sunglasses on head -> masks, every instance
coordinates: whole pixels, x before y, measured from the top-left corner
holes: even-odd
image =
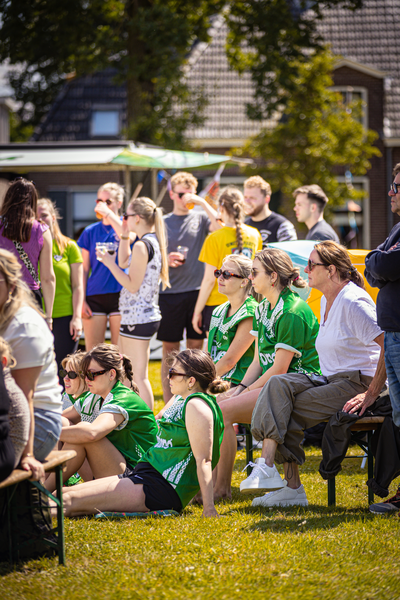
[[[102,375],[109,371],[108,369],[103,369],[105,370],[95,371],[87,371],[85,374],[85,378],[86,378],[90,381],[94,381],[94,379],[98,376]]]
[[[222,269],[218,269],[214,271],[214,274],[215,278],[219,278],[222,274],[222,276],[224,280],[228,280],[232,277],[243,279],[244,279],[244,277],[233,273],[226,270],[223,271]]]
[[[72,380],[77,378],[78,376],[79,378],[79,374],[74,371],[67,371],[64,369],[60,369],[59,372],[60,377],[63,379],[66,377],[67,377]]]
[[[96,199],[96,203],[103,202],[107,204],[107,206],[110,206],[112,204],[112,200],[109,199],[105,200],[98,198]]]
[[[168,379],[172,379],[175,376],[180,376],[187,377],[186,373],[180,373],[171,368],[168,372]]]

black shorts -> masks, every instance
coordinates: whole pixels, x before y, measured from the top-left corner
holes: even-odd
[[[119,479],[128,478],[135,484],[142,484],[145,496],[145,505],[150,511],[163,510],[174,510],[181,513],[182,508],[182,504],[180,499],[174,488],[166,480],[150,463],[143,462],[137,464],[133,471],[130,472],[126,470],[124,474],[119,475]]]
[[[202,313],[202,330],[206,333],[209,331],[212,314],[217,305],[212,306],[208,306],[206,305]]]
[[[200,340],[206,337],[204,333],[199,334],[193,329],[192,320],[194,310],[198,295],[198,290],[192,291],[173,294],[160,294],[159,299],[159,305],[162,317],[159,330],[157,336],[158,340],[166,342],[180,342],[183,338],[184,329],[186,329],[186,335],[187,339],[191,339]]]
[[[120,316],[119,307],[119,292],[114,293],[110,293],[87,296],[86,300],[94,316]]]
[[[145,339],[149,340],[158,330],[160,325],[160,321],[156,321],[143,324],[127,325],[120,325],[120,336],[125,337],[136,339]]]

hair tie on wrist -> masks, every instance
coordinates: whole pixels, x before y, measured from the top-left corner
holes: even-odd
[[[239,383],[238,385],[243,387],[243,389],[247,389],[249,387],[243,384],[244,383]]]

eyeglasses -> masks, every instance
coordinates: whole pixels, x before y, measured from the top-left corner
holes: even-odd
[[[171,379],[176,376],[180,376],[187,377],[186,373],[181,373],[174,371],[175,370],[171,368],[168,372],[168,379]]]
[[[67,371],[64,369],[60,369],[59,372],[60,377],[63,379],[66,377],[67,377],[72,380],[77,378],[78,376],[79,378],[79,374],[74,371]]]
[[[134,213],[130,214],[126,213],[123,214],[123,219],[126,221],[130,217],[136,216],[136,214]]]
[[[87,378],[90,381],[94,381],[94,379],[98,376],[102,375],[109,371],[108,369],[104,369],[106,370],[96,371],[88,371],[84,374],[86,379]]]
[[[315,266],[323,266],[327,267],[328,265],[324,263],[319,263],[313,262],[313,261],[309,259],[308,262],[308,268],[310,272],[312,271]]]
[[[393,182],[390,186],[390,191],[394,192],[394,194],[400,193],[400,184],[398,183]]]
[[[215,278],[219,278],[222,274],[222,276],[224,280],[228,280],[232,277],[243,279],[244,279],[244,277],[233,273],[226,270],[222,271],[221,269],[218,269],[214,271],[214,274]]]
[[[107,204],[107,206],[110,206],[113,202],[113,201],[109,199],[105,200],[98,198],[96,199],[96,203],[103,202]]]

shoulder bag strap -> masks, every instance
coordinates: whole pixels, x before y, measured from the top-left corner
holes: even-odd
[[[23,248],[20,242],[13,240],[14,245],[17,250],[22,261],[28,270],[34,281],[39,287],[41,290],[41,285],[36,271],[34,267],[27,254]]]

